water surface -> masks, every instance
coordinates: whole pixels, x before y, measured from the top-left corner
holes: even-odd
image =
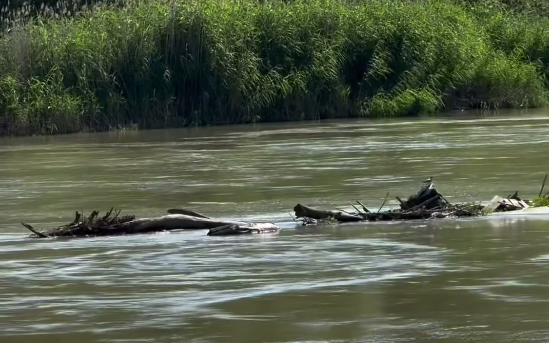
[[[549,217],[543,216],[333,226],[302,228],[293,223],[289,214],[296,203],[329,208],[347,208],[349,201],[359,200],[376,211],[389,191],[389,206],[395,205],[394,195],[405,197],[415,192],[420,182],[432,175],[439,190],[451,201],[488,200],[496,194],[505,196],[517,190],[527,198],[536,194],[549,167],[549,119],[546,114],[513,115],[360,121],[341,121],[261,125],[0,139],[0,341],[12,343],[57,342],[424,342],[545,342],[549,340]],[[237,237],[207,237],[203,231],[88,239],[28,240],[21,220],[41,227],[71,221],[76,210],[106,210],[113,206],[140,216],[162,215],[167,208],[186,207],[217,217],[277,221],[283,229],[276,235]]]

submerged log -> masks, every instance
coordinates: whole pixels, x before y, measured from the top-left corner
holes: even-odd
[[[341,211],[333,211],[319,210],[315,209],[299,204],[294,207],[295,217],[300,218],[306,217],[319,220],[326,219],[334,219],[341,222],[353,222],[365,220],[362,216],[345,213]]]
[[[40,238],[55,237],[77,237],[110,236],[147,233],[163,231],[180,230],[189,230],[212,229],[230,226],[233,228],[232,234],[255,233],[269,233],[276,232],[280,229],[275,224],[269,223],[261,223],[234,221],[225,221],[212,219],[189,210],[177,210],[178,213],[170,214],[161,217],[136,219],[135,216],[120,216],[120,211],[113,213],[112,209],[104,216],[99,218],[99,212],[95,211],[87,218],[77,212],[76,218],[72,223],[51,229],[39,231],[30,225],[25,223],[21,223],[34,234],[30,237]]]

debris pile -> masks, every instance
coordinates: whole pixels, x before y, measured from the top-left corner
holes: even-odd
[[[388,193],[383,203],[378,211],[372,211],[365,207],[361,202],[357,201],[360,208],[351,204],[355,211],[351,212],[342,210],[322,210],[316,209],[299,204],[294,207],[295,219],[305,225],[317,224],[324,221],[350,222],[377,221],[414,220],[421,219],[480,216],[485,214],[484,207],[480,204],[471,203],[463,204],[452,204],[441,195],[435,188],[431,178],[423,182],[419,191],[405,200],[396,197],[400,205],[400,208],[381,211],[385,204],[389,194]]]

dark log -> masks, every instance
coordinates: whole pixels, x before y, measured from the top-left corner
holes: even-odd
[[[398,197],[396,197],[400,204],[400,209],[395,209],[382,212],[381,211],[389,195],[388,193],[383,203],[378,211],[373,213],[369,211],[361,204],[360,204],[366,212],[362,212],[354,206],[356,213],[350,213],[343,211],[332,211],[316,209],[299,204],[294,207],[295,215],[301,220],[303,225],[316,224],[318,220],[334,219],[340,222],[381,221],[409,220],[452,217],[475,216],[482,215],[483,206],[477,205],[464,204],[453,205],[449,202],[434,188],[433,184],[430,180],[425,182],[417,194],[409,197],[407,201],[403,201]]]
[[[131,234],[138,234],[163,231],[180,230],[189,230],[212,229],[227,226],[233,226],[244,234],[247,229],[251,233],[276,232],[279,228],[275,224],[269,223],[259,223],[235,221],[225,221],[183,214],[171,214],[159,217],[135,219],[135,216],[119,216],[120,212],[115,213],[111,210],[104,217],[98,217],[99,212],[95,211],[88,217],[84,217],[81,222],[73,223],[48,230],[38,231],[28,224],[22,224],[28,229],[34,233],[34,237],[40,238],[61,236],[66,237],[112,236]],[[189,214],[193,211],[185,211]]]
[[[48,236],[42,233],[35,230],[30,224],[22,223],[21,223],[22,225],[37,236],[37,237],[42,238],[47,238]]]
[[[315,209],[300,205],[300,217],[303,225],[319,224],[316,220],[328,219],[332,218],[340,222],[378,221],[420,220],[434,218],[459,217],[465,217],[482,215],[483,206],[479,205],[454,205],[443,208],[428,209],[422,206],[418,207],[413,210],[391,210],[383,212],[361,213],[360,216],[356,215],[337,215],[339,212]],[[296,215],[299,213],[296,210]]]
[[[440,199],[439,198],[438,194],[428,199],[422,203],[415,206],[407,210],[409,211],[413,211],[417,209],[424,208],[429,208],[433,209],[437,207],[430,207],[429,205],[436,200]],[[436,206],[439,208],[440,208],[440,206]]]
[[[266,226],[262,225],[258,225],[252,228],[246,227],[242,227],[232,224],[227,225],[211,229],[209,231],[207,234],[209,236],[223,236],[232,235],[255,234],[276,233],[280,230],[276,227]]]
[[[415,208],[419,205],[423,205],[428,209],[438,208],[437,207],[443,208],[452,205],[433,187],[435,186],[431,183],[427,184],[424,184],[417,194],[410,196],[407,201],[403,201],[397,197],[400,203],[401,210],[407,210]]]
[[[208,230],[210,231],[206,234],[209,236],[213,236],[232,235],[239,234],[243,231],[242,230],[238,230],[238,226],[230,224],[218,227]]]
[[[295,216],[298,218],[310,218],[318,220],[330,219],[334,219],[341,222],[352,222],[363,221],[365,218],[359,215],[348,214],[341,211],[333,211],[319,210],[315,209],[299,204],[294,207]]]

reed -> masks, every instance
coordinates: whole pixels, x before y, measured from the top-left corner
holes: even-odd
[[[5,115],[0,131],[13,134],[66,133],[84,130],[103,130],[129,125],[150,128],[346,117],[413,115],[457,108],[537,107],[547,104],[546,75],[549,69],[549,19],[492,8],[447,1],[381,1],[297,0],[293,1],[211,0],[140,1],[126,3],[99,3],[73,12],[44,8],[35,15],[21,15],[3,23],[4,30],[0,38],[0,116]]]

